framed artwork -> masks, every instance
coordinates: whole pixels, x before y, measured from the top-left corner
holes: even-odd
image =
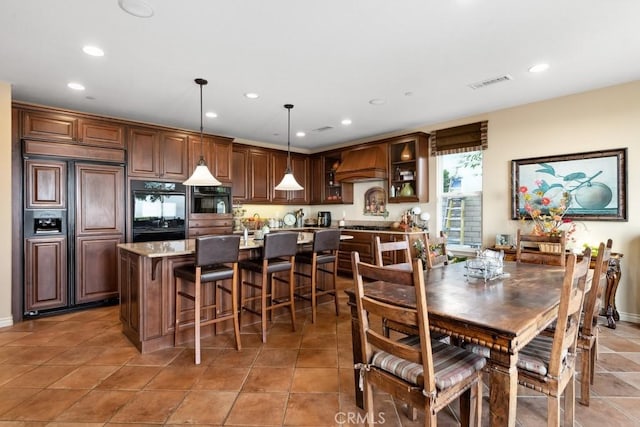
[[[504,249],[511,248],[513,244],[513,240],[511,235],[507,234],[497,234],[496,236],[495,247],[498,249]]]
[[[576,220],[627,221],[627,193],[626,189],[627,179],[626,148],[591,152],[513,160],[511,165],[512,183],[511,193],[512,197],[511,209],[512,219],[527,218],[524,202],[520,196],[522,191],[527,191],[545,198],[552,204],[563,198],[568,201],[565,218]]]

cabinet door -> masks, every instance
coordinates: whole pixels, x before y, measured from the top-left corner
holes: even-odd
[[[274,152],[270,155],[273,187],[280,183],[285,173],[287,166],[287,154],[282,152]],[[284,204],[288,203],[290,191],[285,191],[275,190],[275,188],[271,188],[271,201],[275,204]]]
[[[75,140],[77,132],[77,120],[73,117],[53,113],[25,111],[23,112],[22,129],[22,138],[30,138],[65,141],[67,142]]]
[[[128,172],[129,176],[158,178],[160,172],[159,157],[159,136],[157,131],[146,128],[133,128],[129,130],[128,149]]]
[[[170,133],[164,132],[161,134],[160,155],[160,174],[161,178],[183,180],[188,178],[190,171],[188,171],[188,160],[187,156],[188,140],[187,135],[178,133]]]
[[[249,189],[251,196],[249,202],[254,203],[266,203],[271,201],[271,197],[272,187],[269,162],[270,164],[270,154],[267,150],[251,149],[249,153],[249,180],[250,184]]]
[[[123,332],[135,342],[139,342],[140,330],[140,297],[139,293],[140,285],[140,277],[141,271],[138,256],[127,251],[119,250],[119,257],[118,272],[119,282],[120,308],[120,319],[123,325]]]
[[[232,158],[232,146],[231,142],[218,140],[214,139],[214,142],[212,146],[213,150],[212,157],[212,163],[215,167],[213,172],[216,178],[222,183],[227,184],[231,184]]]
[[[125,214],[124,201],[124,172],[122,166],[97,165],[86,163],[77,163],[75,167],[76,173],[76,234],[80,236],[100,234],[124,234]]]
[[[310,204],[321,204],[323,200],[324,173],[323,162],[323,157],[319,156],[314,156],[310,158]]]
[[[62,209],[66,207],[66,192],[67,174],[66,163],[62,162],[41,160],[26,160],[24,169],[25,175],[25,207],[28,209]]]
[[[294,204],[308,204],[310,191],[309,186],[308,172],[309,166],[309,161],[307,156],[301,155],[291,155],[291,165],[293,174],[296,180],[303,188],[303,190],[292,191],[288,192],[289,203]]]
[[[78,120],[79,142],[85,144],[111,147],[120,149],[124,149],[124,126],[106,121],[95,120],[91,119],[81,119]]]
[[[24,295],[25,312],[62,307],[66,306],[68,301],[67,288],[67,242],[66,237],[56,237],[42,238],[25,239],[25,261],[24,284],[25,290]]]
[[[233,147],[232,154],[232,168],[231,172],[232,180],[232,193],[233,203],[243,203],[248,201],[250,197],[249,162],[249,149],[242,147]]]
[[[76,303],[84,303],[103,300],[118,297],[117,257],[118,251],[117,245],[124,242],[122,234],[111,235],[76,237],[76,276],[75,285]]]

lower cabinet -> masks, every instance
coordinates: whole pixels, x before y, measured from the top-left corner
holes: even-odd
[[[75,302],[79,304],[110,299],[118,297],[117,276],[114,268],[117,264],[117,245],[123,242],[123,234],[116,235],[94,236],[76,237],[76,259]]]
[[[233,230],[233,218],[231,214],[190,214],[189,219],[188,238],[194,238],[202,235],[219,234],[231,234]]]
[[[25,239],[24,287],[25,291],[24,299],[26,312],[64,307],[68,304],[67,285],[67,237],[41,237]]]

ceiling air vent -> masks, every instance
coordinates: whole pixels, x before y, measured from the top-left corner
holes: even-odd
[[[314,132],[322,132],[330,130],[335,128],[332,126],[324,126],[319,128],[313,129]]]
[[[510,75],[506,74],[508,75],[504,75],[488,79],[478,82],[470,84],[468,86],[473,89],[478,89],[486,87],[492,85],[505,82],[513,79]]]

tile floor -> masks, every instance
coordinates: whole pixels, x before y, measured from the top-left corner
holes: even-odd
[[[341,316],[335,317],[332,303],[321,304],[317,325],[311,324],[309,310],[298,311],[297,332],[291,332],[286,316],[271,326],[267,344],[261,344],[257,329],[252,326],[244,327],[242,339],[243,351],[236,352],[231,334],[223,334],[203,342],[203,363],[199,366],[193,365],[193,347],[169,349],[141,355],[120,332],[117,307],[107,307],[38,319],[0,329],[0,426],[112,426],[193,424],[218,426],[283,425],[304,426],[360,425],[356,414],[363,414],[354,404],[351,347],[350,318],[345,295],[341,295]],[[620,322],[616,330],[601,327],[601,345],[591,406],[587,408],[576,403],[577,426],[636,426],[640,424],[640,325]],[[522,426],[538,426],[546,424],[546,398],[522,388],[518,400],[517,425]],[[388,395],[380,394],[375,397],[381,416],[379,424],[387,426],[415,426],[424,424],[421,414],[416,422],[408,421],[400,404],[396,405]],[[440,425],[455,426],[454,411],[443,411],[438,417]],[[485,392],[483,425],[488,425],[488,400]],[[352,284],[344,277],[338,285],[343,288]]]

